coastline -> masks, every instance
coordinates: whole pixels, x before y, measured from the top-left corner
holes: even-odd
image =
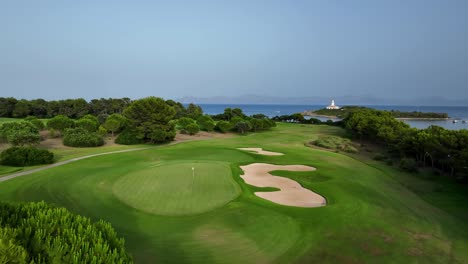
[[[394,118],[398,120],[402,120],[419,121],[443,121],[452,119],[448,117],[446,118],[419,118],[416,117],[412,118]]]
[[[414,117],[395,117],[395,119],[405,121],[403,120],[412,121],[442,121],[451,120],[451,118],[450,117],[444,118],[434,118]],[[342,117],[328,115],[324,115],[316,114],[313,112],[307,111],[305,111],[301,113],[303,116],[315,117],[328,118],[335,119],[339,119]]]

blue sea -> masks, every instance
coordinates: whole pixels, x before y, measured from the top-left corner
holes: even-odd
[[[383,110],[415,111],[426,112],[448,113],[450,120],[428,121],[405,120],[410,126],[418,128],[425,128],[431,125],[437,125],[451,130],[468,129],[468,110],[468,106],[398,106],[390,105],[386,106],[380,105],[365,105],[368,107]],[[260,105],[248,104],[199,104],[205,113],[210,115],[217,114],[224,112],[224,109],[229,107],[242,109],[246,115],[251,115],[260,113],[270,117],[281,115],[287,115],[302,112],[306,110],[316,110],[326,107],[323,105],[282,105],[264,104]],[[318,118],[324,121],[328,118]],[[453,124],[453,120],[457,120],[457,122]],[[462,120],[467,121],[467,123],[463,123]]]

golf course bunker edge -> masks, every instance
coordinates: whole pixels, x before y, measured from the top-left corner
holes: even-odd
[[[261,148],[239,148],[237,149],[241,150],[256,154],[270,156],[281,156],[285,154],[277,152],[266,151]]]
[[[240,167],[245,174],[239,176],[246,182],[246,183],[257,187],[272,187],[280,189],[279,191],[267,192],[255,192],[254,194],[259,197],[278,204],[290,206],[311,208],[325,206],[326,204],[326,199],[322,196],[308,189],[303,187],[297,182],[288,178],[271,175],[269,172],[278,170],[287,171],[314,171],[315,168],[303,165],[277,165],[262,163],[254,163]]]

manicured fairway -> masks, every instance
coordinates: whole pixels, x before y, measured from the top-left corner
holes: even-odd
[[[404,174],[396,169],[374,161],[359,160],[337,153],[310,148],[304,144],[324,134],[341,135],[345,132],[337,127],[280,124],[272,131],[224,139],[190,142],[138,151],[90,158],[0,183],[0,199],[11,201],[34,201],[43,200],[95,219],[103,219],[111,222],[119,234],[125,237],[127,247],[138,263],[468,263],[468,220],[463,212],[466,208],[466,189],[424,187],[425,180]],[[264,163],[280,165],[298,164],[316,167],[316,171],[295,172],[273,171],[273,175],[290,178],[327,199],[327,206],[315,208],[303,208],[283,206],[255,196],[255,192],[273,191],[271,188],[259,188],[248,185],[240,178],[240,167],[252,163]],[[284,156],[263,156],[236,149],[242,147],[258,147],[270,151],[284,153]],[[189,192],[190,186],[192,165],[195,169],[194,190]],[[173,212],[191,212],[182,215]],[[416,191],[424,189],[424,195]]]
[[[116,181],[113,189],[116,196],[129,205],[135,208],[146,212],[163,215],[187,215],[205,212],[221,206],[234,199],[240,192],[240,188],[237,183],[233,180],[230,167],[228,163],[213,162],[170,162],[158,163],[142,170],[133,171]]]

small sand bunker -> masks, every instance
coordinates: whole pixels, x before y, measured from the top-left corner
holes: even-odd
[[[255,192],[255,195],[264,199],[283,205],[301,207],[318,207],[327,205],[324,197],[305,188],[295,181],[290,179],[271,175],[269,172],[277,170],[294,171],[313,171],[316,169],[310,166],[298,165],[275,165],[263,163],[254,163],[252,164],[240,167],[245,173],[241,177],[248,184],[259,187],[274,187],[280,189],[280,191],[268,192]]]
[[[271,156],[278,156],[285,155],[282,153],[266,151],[261,148],[237,148],[240,150],[246,151],[253,152],[257,154]]]

